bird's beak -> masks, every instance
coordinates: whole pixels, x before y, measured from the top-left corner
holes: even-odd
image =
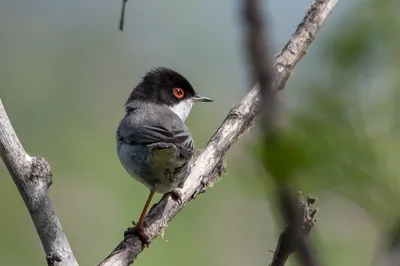
[[[195,102],[213,102],[213,100],[207,97],[205,97],[198,95],[196,95],[191,99]]]

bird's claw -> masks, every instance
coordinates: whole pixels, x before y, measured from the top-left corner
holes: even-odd
[[[151,243],[150,238],[144,231],[144,228],[142,227],[138,227],[134,226],[136,227],[129,227],[124,233],[124,239],[126,239],[130,236],[137,236],[140,240],[142,243],[144,247],[148,247],[150,243]],[[135,224],[134,220],[132,223]]]
[[[175,189],[171,192],[170,193],[171,196],[173,200],[174,200],[180,205],[182,205],[183,201],[182,200],[182,195],[183,197],[181,190],[177,188]]]

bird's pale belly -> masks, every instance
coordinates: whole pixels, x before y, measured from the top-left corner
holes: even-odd
[[[125,143],[118,143],[117,148],[118,156],[125,170],[134,178],[145,185],[149,190],[164,194],[173,191],[175,188],[182,187],[191,169],[192,165],[193,159],[189,160],[179,158],[177,151],[174,149],[166,149],[159,151],[151,150],[147,145],[129,145]]]

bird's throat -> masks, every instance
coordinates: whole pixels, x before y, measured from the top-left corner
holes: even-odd
[[[184,100],[186,101],[181,101],[181,102],[173,106],[171,106],[167,107],[179,117],[181,118],[181,120],[185,122],[185,121],[189,115],[193,105],[194,104],[193,101],[189,100]]]

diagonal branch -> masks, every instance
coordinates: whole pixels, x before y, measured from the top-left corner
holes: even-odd
[[[182,205],[167,197],[164,198],[158,203],[153,206],[146,218],[146,234],[152,239],[156,238],[166,228],[168,224],[184,206],[220,179],[220,176],[224,169],[223,157],[232,144],[246,131],[250,130],[254,124],[255,117],[260,110],[260,91],[256,85],[244,98],[241,102],[231,110],[225,120],[213,136],[203,151],[195,161],[195,165],[182,190]],[[289,41],[281,52],[277,57],[273,67],[274,81],[273,87],[275,91],[283,89],[294,68],[302,57],[304,56],[308,47],[314,39],[315,35],[337,2],[339,0],[316,0],[307,13],[305,17]],[[134,260],[143,250],[142,244],[138,238],[134,236],[130,236],[124,239],[100,265],[104,266],[108,265],[123,266],[131,264]]]
[[[27,154],[14,131],[0,99],[0,155],[6,166],[26,205],[41,241],[45,252],[48,265],[63,266],[73,266],[78,265],[73,254],[62,228],[60,222],[54,212],[47,192],[52,182],[52,174],[48,163],[43,157],[32,157]]]

